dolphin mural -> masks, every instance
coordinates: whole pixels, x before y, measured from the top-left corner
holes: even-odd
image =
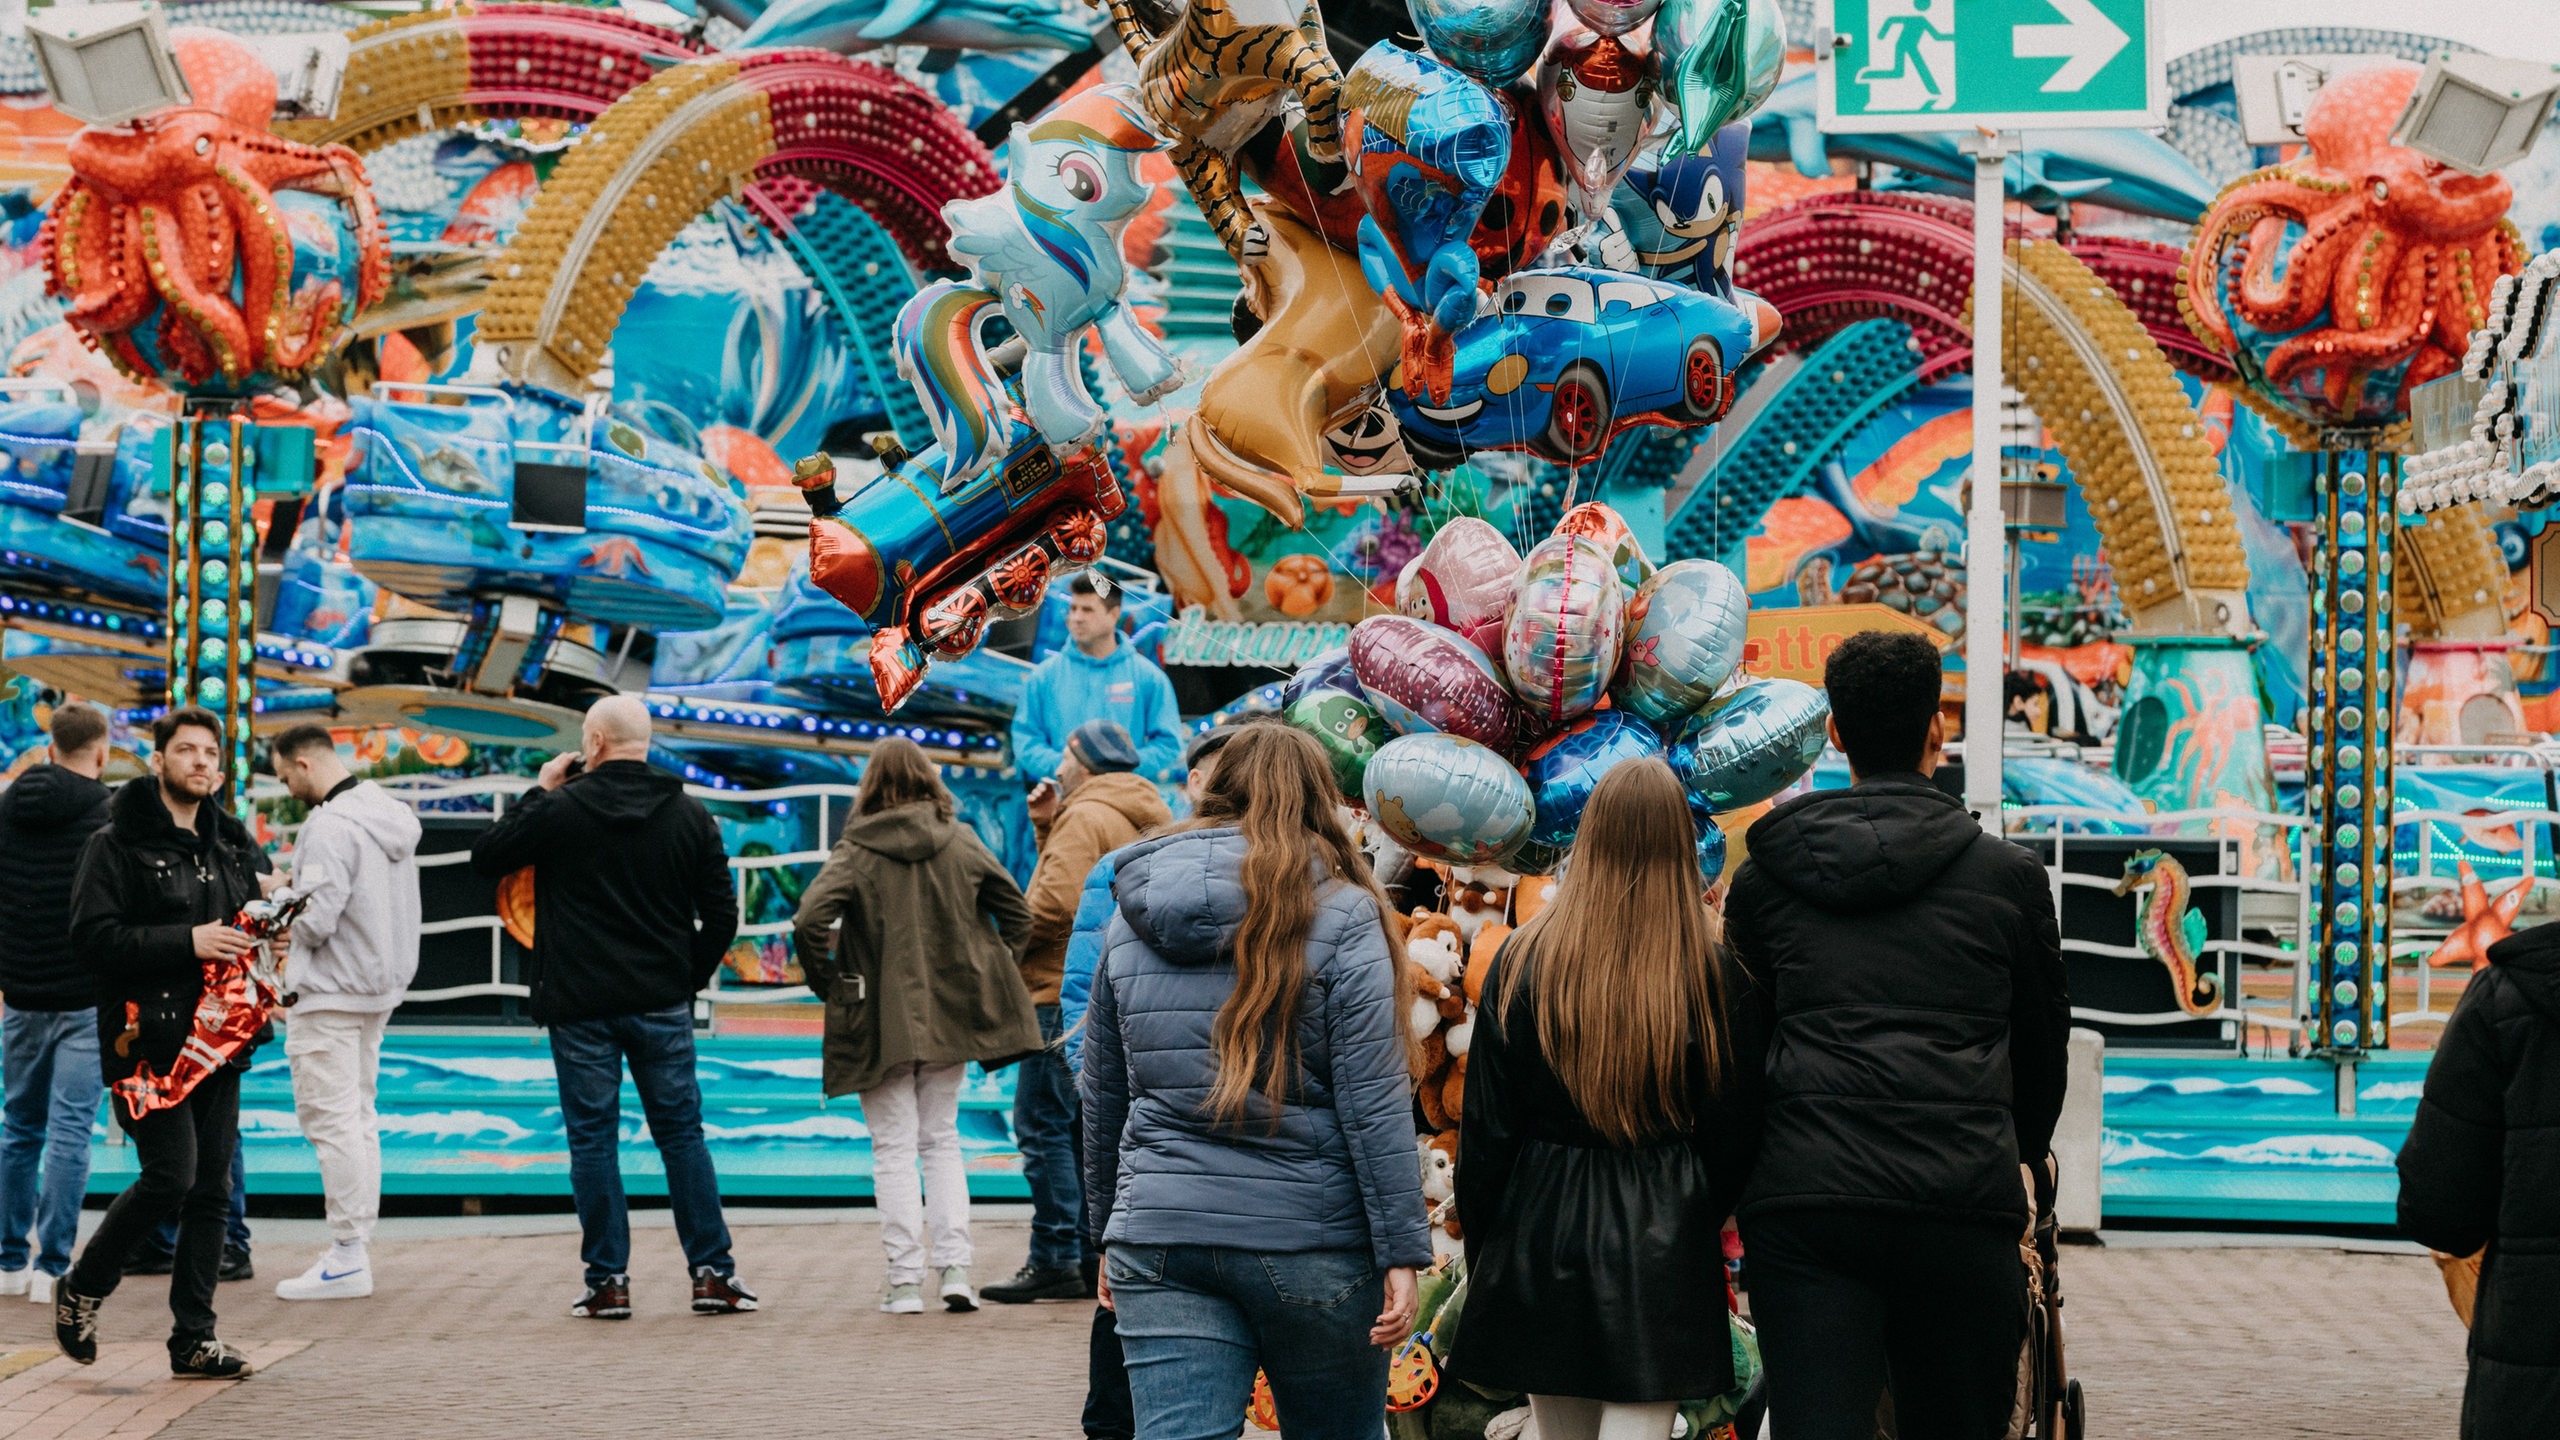
[[[1092,32],[1058,6],[1045,0],[778,0],[759,14],[736,48],[810,46],[848,54],[892,43],[955,50],[1084,49],[1092,44]]]

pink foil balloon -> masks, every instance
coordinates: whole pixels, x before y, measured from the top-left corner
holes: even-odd
[[[1524,561],[1516,594],[1503,631],[1505,663],[1515,691],[1535,721],[1550,729],[1594,709],[1619,665],[1627,588],[1609,554],[1581,535],[1558,533],[1539,543]]]
[[[1499,750],[1508,748],[1521,729],[1520,707],[1483,651],[1447,628],[1399,614],[1366,618],[1353,629],[1349,647],[1354,672],[1369,698],[1400,735],[1442,731]]]
[[[1448,628],[1471,642],[1490,658],[1500,659],[1502,629],[1523,557],[1497,528],[1480,518],[1463,517],[1445,523],[1401,573],[1396,588],[1397,607],[1401,614]]]

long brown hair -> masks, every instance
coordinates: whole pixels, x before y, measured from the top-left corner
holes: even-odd
[[[955,799],[941,781],[938,769],[915,742],[898,736],[883,741],[870,753],[858,788],[854,812],[857,817],[920,802],[932,804],[937,818],[948,821],[955,815]]]
[[[1305,954],[1319,896],[1319,871],[1328,881],[1360,886],[1376,901],[1394,972],[1396,1023],[1401,1034],[1410,985],[1400,938],[1387,918],[1388,907],[1338,810],[1339,796],[1329,765],[1314,739],[1287,725],[1259,725],[1240,731],[1219,750],[1195,816],[1181,828],[1240,828],[1248,846],[1241,872],[1247,910],[1232,943],[1237,982],[1214,1021],[1212,1040],[1218,1070],[1204,1109],[1218,1124],[1238,1124],[1256,1092],[1266,1100],[1274,1129],[1298,1064],[1296,1024],[1306,976]]]
[[[1706,905],[1695,855],[1696,831],[1681,785],[1664,762],[1650,758],[1618,765],[1593,788],[1554,899],[1514,937],[1497,1014],[1507,1014],[1528,973],[1534,972],[1537,1038],[1544,1057],[1587,1123],[1614,1145],[1634,1145],[1685,1129],[1689,1122],[1687,1050],[1693,1040],[1703,1047],[1710,1086],[1720,1085],[1724,1063],[1725,1000],[1719,968],[1717,927]]]

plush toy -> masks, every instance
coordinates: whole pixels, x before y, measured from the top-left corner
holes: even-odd
[[[1437,1206],[1450,1200],[1454,1195],[1455,1131],[1434,1135],[1417,1135],[1416,1142],[1421,1171],[1423,1196],[1428,1206]]]
[[[1453,1128],[1420,1139],[1431,1153],[1440,1157],[1447,1176],[1447,1188],[1444,1192],[1435,1194],[1426,1175],[1425,1197],[1432,1202],[1440,1221],[1440,1228],[1453,1240],[1463,1240],[1463,1232],[1454,1207],[1454,1175],[1460,1134]]]
[[[1464,1002],[1457,989],[1462,980],[1466,942],[1459,925],[1448,916],[1426,911],[1416,911],[1405,936],[1408,957],[1420,973],[1417,977],[1418,995],[1430,995],[1440,1019],[1455,1020],[1463,1014]],[[1432,982],[1428,989],[1422,987],[1423,979]]]
[[[1478,931],[1470,950],[1462,982],[1463,993],[1471,1006],[1482,1005],[1483,991],[1494,959],[1514,928],[1496,921],[1485,925]]]

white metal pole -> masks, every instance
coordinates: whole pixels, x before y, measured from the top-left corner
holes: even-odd
[[[1990,834],[2001,834],[2004,627],[2009,579],[2000,485],[2003,393],[2004,205],[2005,136],[1984,130],[1963,143],[1976,158],[1974,197],[1973,423],[1972,487],[1967,529],[1966,697],[1964,712],[1965,803]]]

